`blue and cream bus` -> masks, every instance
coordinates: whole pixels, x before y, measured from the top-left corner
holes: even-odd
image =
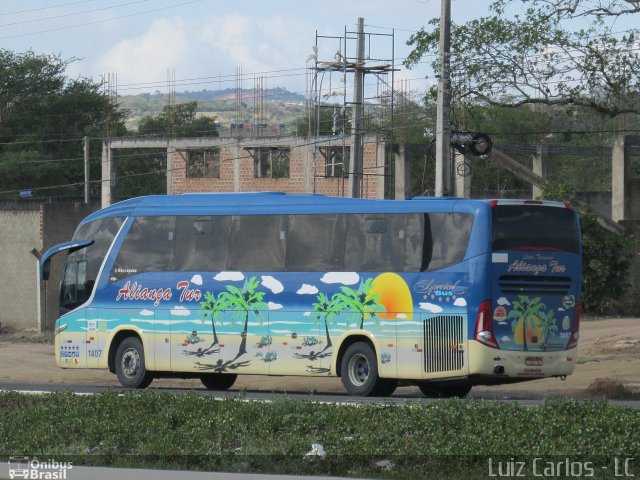
[[[141,197],[117,203],[88,216],[79,224],[72,241],[49,249],[41,258],[42,275],[47,278],[51,254],[68,251],[60,292],[61,315],[54,328],[57,365],[64,368],[109,368],[125,387],[143,388],[159,377],[200,378],[206,388],[223,390],[232,386],[238,374],[317,376],[339,376],[349,394],[389,396],[398,385],[416,384],[427,397],[465,396],[474,385],[500,384],[549,377],[565,377],[574,371],[580,317],[581,245],[578,215],[571,206],[560,202],[439,198],[416,198],[402,201],[353,199],[274,193],[239,193]]]

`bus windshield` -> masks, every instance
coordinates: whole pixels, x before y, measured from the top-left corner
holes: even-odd
[[[114,238],[123,222],[123,217],[113,217],[84,224],[79,227],[74,235],[73,240],[94,240],[93,244],[68,255],[60,291],[60,313],[63,314],[87,301],[90,297],[104,258]]]
[[[492,251],[507,250],[518,250],[560,252],[578,253],[579,249],[578,230],[574,213],[571,209],[551,206],[529,205],[497,205],[492,209],[493,225]]]

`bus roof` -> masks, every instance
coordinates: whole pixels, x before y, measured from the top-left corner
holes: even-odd
[[[564,207],[568,205],[560,202],[521,200],[475,200],[452,197],[416,197],[406,200],[384,200],[362,199],[303,194],[291,194],[279,192],[247,192],[243,193],[193,193],[177,195],[159,195],[139,197],[122,201],[95,212],[84,219],[81,223],[118,216],[203,215],[255,214],[316,214],[339,213],[393,213],[416,212],[449,212],[476,213],[478,209],[485,210],[494,205],[534,204],[548,206]]]
[[[200,193],[176,195],[160,195],[140,197],[119,202],[93,213],[84,219],[82,223],[115,216],[203,215],[208,214],[218,215],[239,214],[310,214],[333,213],[393,213],[416,212],[465,212],[472,213],[479,209],[489,208],[489,200],[473,200],[445,197],[418,197],[406,200],[379,200],[336,197],[320,195],[290,194],[278,192],[254,192],[249,193]]]

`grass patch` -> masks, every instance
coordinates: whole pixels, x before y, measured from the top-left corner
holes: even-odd
[[[358,406],[323,404],[300,401],[246,402],[235,399],[219,401],[195,393],[182,395],[130,392],[123,395],[110,392],[91,396],[78,396],[71,393],[55,393],[41,396],[0,393],[0,456],[22,455],[71,460],[76,464],[177,469],[355,476],[374,478],[488,478],[488,457],[493,457],[494,471],[498,462],[521,458],[530,464],[534,457],[612,463],[615,457],[640,457],[640,411],[613,406],[601,401],[585,402],[548,400],[538,407],[523,407],[514,403],[449,400],[423,405],[409,403],[402,407],[375,404]],[[313,444],[321,444],[327,455],[323,458],[306,456]]]

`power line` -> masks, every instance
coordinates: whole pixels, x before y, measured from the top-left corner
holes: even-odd
[[[115,8],[143,3],[150,1],[151,0],[136,0],[138,1],[131,2],[105,7],[75,12],[36,19],[32,19],[8,23],[0,24],[0,27],[2,27],[32,23],[74,16],[101,11],[108,10]]]
[[[1,40],[20,37],[65,30],[108,22],[141,15],[166,10],[201,2],[204,0],[192,0],[190,1],[145,11],[130,14],[96,21],[88,22],[49,29],[39,31],[16,34],[0,37]]]
[[[16,15],[19,14],[28,13],[45,10],[74,5],[85,3],[90,3],[96,0],[83,0],[81,1],[77,1],[60,4],[54,5],[50,5],[43,7],[36,8],[10,12],[0,13],[0,16]]]

